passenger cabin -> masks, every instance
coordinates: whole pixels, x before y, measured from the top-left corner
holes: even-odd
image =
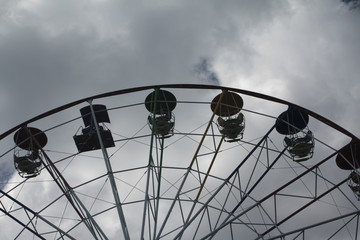
[[[358,201],[360,200],[360,177],[359,172],[358,174],[355,170],[350,173],[347,183],[351,190],[352,190]]]
[[[309,116],[305,113],[293,107],[289,107],[288,110],[280,114],[276,121],[276,128],[277,132],[283,135],[287,135],[284,138],[284,144],[287,148],[288,153],[293,160],[298,162],[305,161],[313,157],[314,149],[315,145],[313,133],[308,129]]]
[[[20,176],[24,178],[30,178],[38,176],[40,174],[42,165],[42,153],[40,149],[44,147],[47,143],[47,137],[44,132],[36,128],[28,127],[23,127],[14,134],[14,141],[16,145],[14,152],[14,165]]]
[[[357,198],[357,200],[360,200],[360,177],[359,173],[360,165],[360,140],[358,139],[354,139],[348,144],[339,150],[339,152],[336,158],[336,163],[339,168],[345,170],[352,170],[352,171],[349,176],[348,182],[347,183],[350,188],[354,193]]]
[[[156,137],[161,138],[167,138],[173,136],[174,132],[175,120],[175,116],[172,111],[175,109],[177,102],[176,98],[171,92],[164,90],[157,89],[148,95],[145,100],[145,108],[149,111],[149,115],[147,119],[148,124],[150,128]]]
[[[346,170],[354,170],[360,168],[360,140],[356,139],[358,140],[353,140],[348,144],[339,150],[339,153],[337,154],[336,161],[337,166],[341,169]]]
[[[227,91],[218,95],[212,100],[211,105],[211,109],[218,117],[216,122],[219,132],[223,135],[226,142],[233,142],[238,141],[242,139],[245,128],[245,119],[244,114],[240,112],[243,106],[243,101],[240,95],[235,93]]]
[[[73,137],[79,153],[83,152],[96,150],[101,148],[100,140],[103,144],[104,148],[114,147],[115,145],[111,132],[106,126],[105,123],[110,123],[109,116],[105,105],[96,104],[98,105],[92,105],[94,113],[92,113],[91,106],[87,106],[80,109],[81,116],[83,120],[85,127],[80,127],[77,133]],[[97,129],[99,130],[100,138],[97,133]],[[96,118],[94,121],[93,114]],[[78,134],[79,130],[81,132]]]

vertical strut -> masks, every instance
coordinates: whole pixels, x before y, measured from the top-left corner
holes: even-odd
[[[92,104],[92,100],[89,100],[90,107],[92,116],[96,130],[101,149],[102,149],[103,156],[107,170],[107,171],[111,186],[115,202],[118,213],[119,219],[122,227],[123,233],[125,239],[128,240],[130,239],[128,229],[126,223],[124,214],[120,200],[116,184],[111,165],[106,148],[104,146],[100,132],[94,109]]]
[[[340,186],[341,185],[345,183],[348,179],[347,178],[337,184],[317,197],[316,197],[311,201],[289,215],[282,220],[275,225],[277,226],[273,226],[269,229],[261,234],[260,238],[263,237],[270,232],[285,222],[289,219],[309,206],[320,199],[321,198],[329,193]]]
[[[0,193],[4,195],[4,196],[8,198],[12,201],[21,206],[24,210],[25,211],[27,211],[34,215],[36,217],[43,221],[50,226],[55,229],[62,234],[73,240],[76,240],[72,236],[62,230],[56,226],[40,215],[34,211],[11,196],[2,190],[0,188]],[[17,223],[18,222],[17,218],[16,221],[13,216],[11,216],[5,209],[1,209],[0,207],[0,211],[2,211],[7,215],[14,219]],[[35,235],[39,236],[38,235],[37,232]],[[27,226],[26,228],[29,230],[29,229]],[[34,232],[30,230],[30,231],[34,233]],[[21,225],[23,225],[22,222]]]
[[[276,123],[263,137],[254,147],[248,154],[244,159],[235,169],[229,176],[218,188],[209,198],[203,205],[193,216],[193,217],[186,222],[181,230],[175,237],[175,239],[180,238],[186,229],[196,218],[208,205],[215,197],[221,190],[230,180],[238,171],[241,167],[250,157],[261,144],[268,136],[276,126]]]
[[[210,174],[211,169],[216,158],[222,144],[225,137],[223,136],[221,139],[219,144],[217,148],[216,149],[215,153],[212,160],[210,164],[207,172],[202,183],[196,198],[195,201],[196,202],[197,202],[201,194],[203,188],[205,184],[209,174]]]
[[[105,234],[82,203],[60,172],[56,167],[47,154],[43,149],[37,140],[32,134],[30,130],[24,125],[25,130],[37,147],[42,153],[46,159],[47,163],[41,158],[40,159],[42,163],[57,184],[81,219],[87,227],[94,237],[96,239],[98,239],[97,235],[95,230],[100,234],[101,239],[108,239]],[[75,204],[75,203],[80,206],[79,210]],[[86,215],[85,217],[82,211],[84,211]],[[93,225],[95,229],[94,231]]]
[[[251,193],[261,181],[269,171],[280,158],[283,155],[287,148],[287,145],[282,151],[275,159],[271,164],[259,178],[252,187],[251,187],[249,191],[244,194],[242,198],[239,202],[228,215],[223,221],[219,228],[222,228],[223,225],[227,225],[228,224],[227,222],[230,218],[241,205],[245,200]]]
[[[209,174],[210,174],[211,169],[214,163],[221,146],[225,137],[223,136],[220,141],[217,147],[216,148],[213,158],[209,166],[206,174],[203,181],[202,182],[199,190],[195,200],[192,205],[192,208],[191,208],[187,218],[185,222],[185,223],[189,221],[189,219],[191,216],[194,210],[200,196],[203,188],[205,184]],[[181,239],[182,235],[182,233],[180,236]]]
[[[146,213],[147,207],[149,200],[148,192],[149,190],[150,173],[152,161],[152,154],[154,137],[155,133],[156,124],[155,117],[156,119],[157,106],[157,102],[159,90],[157,87],[155,90],[154,102],[155,100],[153,112],[152,121],[154,125],[152,127],[152,131],[150,143],[149,156],[148,164],[147,169],[147,177],[145,193],[144,205],[143,212],[142,222],[140,239],[143,239],[145,227]]]
[[[227,224],[231,223],[245,214],[254,208],[260,205],[265,201],[271,197],[276,195],[279,192],[302,177],[311,172],[330,159],[338,154],[339,151],[336,151],[315,165],[288,182],[263,198],[237,215],[235,216],[227,222]],[[226,224],[222,224],[222,225],[218,227],[211,233],[210,233],[203,238],[204,239],[209,236],[215,234],[222,229],[225,225]]]
[[[158,178],[157,194],[156,198],[155,215],[154,230],[153,237],[155,240],[157,228],[158,214],[159,210],[160,192],[161,186],[162,168],[163,159],[164,145],[164,137],[162,137],[161,140],[161,145],[160,162]]]
[[[307,239],[305,237],[305,230],[313,228],[329,223],[342,219],[355,215],[357,215],[357,220],[359,217],[360,212],[359,210],[354,212],[349,213],[330,219],[317,223],[291,231],[275,236],[266,239],[270,240],[281,239],[285,239],[287,238],[285,237],[298,232],[300,233],[297,236],[303,235],[303,239]],[[356,229],[355,235],[356,234],[354,239],[358,239],[357,237],[358,233]],[[358,224],[358,219],[357,222]],[[332,238],[327,238],[330,239]]]
[[[1,211],[11,218],[12,219],[18,223],[26,229],[33,233],[33,234],[41,239],[46,240],[46,239],[37,233],[37,232],[30,228],[21,221],[3,209],[0,208],[0,212]]]
[[[227,91],[228,90],[222,90],[222,94],[221,94],[219,99],[207,126],[198,146],[195,152],[191,162],[185,174],[177,192],[176,195],[173,200],[170,207],[157,236],[157,239],[160,238],[162,232],[165,226],[178,198],[188,176],[195,161],[197,157],[201,147],[204,141],[208,131],[210,127],[215,116],[215,114],[220,106],[224,95]]]

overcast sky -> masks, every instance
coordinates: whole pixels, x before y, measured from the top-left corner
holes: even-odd
[[[255,0],[186,0],[149,1],[119,0],[25,0],[0,0],[0,133],[39,114],[64,104],[92,95],[120,89],[158,84],[192,83],[211,84],[240,88],[270,95],[301,105],[330,119],[359,137],[360,104],[360,9],[353,9],[339,0],[275,0],[271,1]]]
[[[360,136],[358,125],[360,114],[359,101],[360,77],[360,9],[351,10],[339,0],[299,1],[276,0],[272,1],[237,0],[219,1],[127,1],[94,0],[89,1],[2,0],[0,7],[0,87],[1,132],[38,114],[77,99],[112,90],[147,85],[167,83],[194,83],[215,84],[246,89],[276,96],[298,104],[320,113]],[[194,71],[205,59],[207,63],[207,70],[215,72],[218,82]]]

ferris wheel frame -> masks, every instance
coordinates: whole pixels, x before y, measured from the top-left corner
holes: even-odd
[[[89,104],[92,116],[96,120],[92,102],[107,97],[156,89],[192,89],[228,91],[280,104],[298,109],[328,126],[347,136],[354,142],[359,142],[358,138],[353,134],[337,124],[314,112],[300,106],[278,98],[246,90],[210,85],[186,84],[168,84],[164,85],[155,85],[121,90],[100,94],[72,102],[39,115],[24,122],[12,128],[0,135],[0,141],[21,128],[25,128],[32,123],[72,107],[85,103]],[[296,177],[262,198],[254,200],[254,204],[239,212],[239,208],[246,198],[251,198],[251,193],[267,173],[284,154],[287,149],[286,145],[271,163],[265,172],[259,177],[257,182],[242,196],[231,212],[226,212],[227,216],[201,239],[211,239],[225,227],[237,222],[241,217],[271,198],[276,198],[278,193],[307,174],[312,174],[324,163],[338,154],[341,149],[335,151],[327,157],[308,168]],[[38,146],[45,159],[43,163],[73,207],[77,209],[80,217],[96,239],[107,239],[106,235],[82,203],[60,171],[56,167],[51,159],[43,148]],[[192,199],[192,205],[180,230],[176,230],[175,239],[180,239],[189,226],[205,211],[208,205],[223,189],[230,182],[239,177],[239,170],[246,161],[265,141],[268,136],[275,128],[276,123],[259,141],[228,177],[218,186],[201,206],[197,206],[202,189],[211,168],[210,166],[207,173],[203,173],[203,181],[200,185],[196,198]],[[360,210],[314,224],[272,237],[268,237],[268,233],[277,228],[299,212],[348,181],[348,177],[324,191],[320,193],[309,202],[286,217],[277,221],[265,231],[260,234],[257,239],[274,239],[279,238],[283,239],[287,236],[293,234],[301,234],[307,229],[311,229],[330,222],[349,217],[355,217],[359,218]],[[163,222],[159,222],[160,226],[156,226],[156,221],[151,239],[159,239],[165,237],[161,235],[175,204],[180,197],[181,191],[191,171],[207,133],[213,123],[214,113],[210,119],[207,127],[200,141],[188,168],[183,169],[184,175]],[[123,238],[130,239],[130,234],[126,222],[111,166],[108,154],[99,137],[100,146],[107,170],[107,176],[111,183],[114,200],[122,228]],[[144,203],[140,237],[144,238],[148,212],[151,207],[158,208],[159,201],[150,206],[149,188],[151,167],[150,162],[153,147],[150,145],[150,155],[147,167],[147,185],[145,191]],[[23,208],[30,219],[38,218],[59,232],[62,237],[74,238],[67,232],[56,226],[45,218],[2,190],[1,191],[2,197],[9,199]],[[41,239],[45,239],[27,223],[23,223],[13,216],[4,208],[0,208],[1,211]],[[224,139],[222,136],[214,152],[214,160],[220,149]],[[151,144],[157,141],[153,131],[151,135]],[[162,164],[154,169],[161,175]],[[159,141],[162,155],[163,142]],[[96,127],[96,134],[100,136],[100,130]],[[99,125],[95,121],[95,126]]]

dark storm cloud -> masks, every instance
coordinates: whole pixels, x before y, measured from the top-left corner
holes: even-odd
[[[289,13],[281,15],[263,31],[248,35],[253,47],[252,64],[250,70],[236,64],[242,51],[235,51],[227,55],[228,61],[214,62],[214,66],[222,80],[239,87],[261,92],[291,101],[308,108],[325,116],[352,131],[358,136],[360,134],[356,123],[360,116],[359,109],[357,105],[360,100],[358,92],[360,88],[358,79],[360,72],[359,64],[360,60],[360,49],[358,45],[360,41],[360,32],[358,27],[360,23],[360,12],[351,10],[340,1],[325,1],[317,2],[307,1],[300,3],[296,1],[290,1],[291,5]]]
[[[214,59],[213,68],[204,69],[215,73],[207,76],[213,80],[217,79],[215,64],[227,52],[241,52],[240,57],[235,64],[251,69],[253,49],[246,35],[264,27],[280,14],[287,11],[287,1],[268,2],[258,1],[169,1],[165,2],[155,1],[47,1],[36,0],[32,1],[5,1],[0,8],[0,103],[1,119],[0,132],[4,132],[8,129],[39,114],[69,102],[100,93],[130,87],[166,83],[205,83],[193,73],[193,68],[203,56]],[[6,172],[14,167],[11,159],[2,160],[2,169]]]
[[[24,109],[29,109],[34,114],[47,109],[54,107],[52,103],[59,104],[61,100],[66,102],[70,99],[74,99],[77,91],[86,84],[85,78],[80,71],[83,69],[83,65],[88,61],[86,47],[83,36],[76,34],[61,36],[56,39],[62,38],[61,41],[54,41],[50,38],[44,37],[35,29],[24,29],[2,38],[0,49],[2,57],[0,59],[0,69],[2,81],[2,90],[6,97],[8,111],[12,108],[12,113],[18,114]]]
[[[349,6],[351,10],[352,9],[356,9],[360,8],[360,1],[358,0],[342,0],[342,2],[343,2]]]
[[[210,62],[207,58],[202,58],[199,63],[194,66],[194,71],[203,82],[207,84],[219,85],[220,83],[220,81],[216,73],[212,70],[212,66]]]
[[[101,92],[129,87],[159,83],[181,83],[198,81],[191,70],[201,56],[207,56],[213,60],[224,52],[237,50],[242,52],[240,66],[249,65],[252,52],[246,38],[246,34],[264,26],[288,5],[281,1],[274,3],[258,1],[234,1],[218,2],[194,1],[160,3],[156,1],[137,3],[130,1],[102,2],[92,1],[59,1],[55,2],[41,1],[19,1],[10,3],[2,8],[5,16],[0,26],[0,76],[2,84],[2,96],[4,100],[1,106],[2,111],[13,113],[6,116],[1,127],[2,131],[30,117],[70,101]]]
[[[359,100],[360,51],[359,12],[351,11],[339,1],[265,1],[259,0],[197,1],[62,1],[29,0],[25,1],[6,1],[0,8],[0,106],[1,116],[0,133],[34,116],[68,102],[99,93],[123,88],[164,83],[204,83],[204,79],[213,84],[244,88],[286,99],[320,113],[359,135],[358,122],[360,115],[358,106]],[[0,180],[6,179],[13,168],[12,158],[0,159]],[[194,66],[198,67],[199,79],[194,73]]]

